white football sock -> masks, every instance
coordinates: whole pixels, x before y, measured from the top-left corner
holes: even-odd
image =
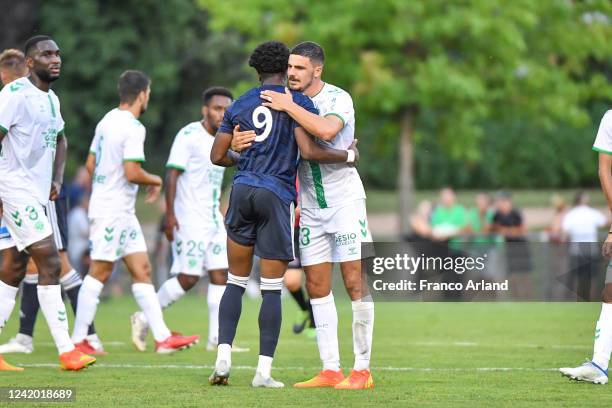
[[[164,309],[182,297],[186,292],[181,286],[177,278],[178,277],[172,277],[164,282],[158,291],[157,294],[161,308]]]
[[[77,301],[78,305],[72,337],[72,341],[76,344],[82,342],[87,336],[89,326],[90,326],[94,319],[99,301],[99,297],[104,285],[103,283],[87,274],[83,280],[83,282],[79,290],[78,300]]]
[[[354,352],[355,355],[354,370],[362,370],[369,369],[373,337],[374,315],[374,304],[371,295],[356,301],[352,301],[353,319],[352,327]]]
[[[60,354],[74,350],[74,345],[71,340],[68,329],[68,318],[65,307],[61,295],[61,285],[37,285],[37,291],[40,308],[44,315],[59,353]]]
[[[14,287],[7,284],[0,280],[0,334],[2,330],[9,318],[15,305],[15,299],[18,291],[18,287]]]
[[[612,303],[602,303],[602,307],[595,334],[593,361],[596,364],[604,370],[608,369],[609,362],[612,349]]]
[[[218,285],[210,283],[209,282],[207,294],[207,299],[209,318],[209,327],[208,342],[212,344],[217,344],[218,340],[219,328],[219,307],[221,299],[225,290],[225,285]]]
[[[132,286],[132,292],[139,306],[143,312],[156,341],[160,342],[168,338],[171,334],[163,319],[162,309],[153,285],[145,283],[134,283]]]
[[[219,344],[217,348],[217,354],[216,365],[221,361],[225,360],[229,368],[230,366],[231,368],[231,345],[227,344]]]
[[[324,370],[331,370],[338,371],[340,368],[340,362],[338,340],[337,330],[338,324],[338,318],[333,295],[330,291],[330,294],[322,298],[310,299],[316,326],[317,343]]]
[[[256,371],[260,373],[264,378],[270,378],[273,358],[268,356],[259,355],[259,358],[257,367]]]

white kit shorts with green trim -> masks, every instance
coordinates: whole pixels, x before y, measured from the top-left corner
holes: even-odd
[[[140,224],[136,216],[132,216],[116,217],[103,217],[90,219],[90,233],[91,259],[95,261],[105,261],[112,262],[134,253],[147,252],[147,248]]]
[[[205,229],[181,226],[179,221],[179,229],[174,231],[174,240],[172,244],[173,263],[171,269],[172,274],[183,274],[195,276],[203,276],[205,271],[224,269],[228,269],[227,246],[227,236],[225,228],[221,226],[217,228]]]
[[[2,199],[3,207],[2,224],[6,226],[10,236],[0,241],[1,246],[0,249],[4,249],[16,246],[18,251],[22,251],[32,244],[40,241],[53,233],[51,225],[44,208],[35,198],[5,198]]]
[[[361,259],[361,243],[366,242],[372,242],[372,237],[368,225],[365,199],[359,199],[347,203],[346,205],[326,208],[301,208],[299,238],[301,262],[302,266],[314,265],[327,262],[339,263]]]

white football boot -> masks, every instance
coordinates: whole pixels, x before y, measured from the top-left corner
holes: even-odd
[[[146,340],[148,332],[148,325],[144,316],[143,312],[139,311],[131,315],[130,322],[131,320],[132,341],[137,350],[142,351],[146,351]]]
[[[560,368],[559,370],[562,375],[574,380],[590,382],[596,384],[608,384],[608,371],[604,370],[592,361],[588,361],[580,366],[572,368],[570,367]]]
[[[11,338],[7,343],[0,345],[0,354],[19,353],[31,354],[34,350],[32,337],[24,334],[18,333],[15,337]]]

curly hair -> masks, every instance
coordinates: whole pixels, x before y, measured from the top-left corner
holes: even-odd
[[[288,68],[288,61],[290,52],[287,46],[281,42],[275,41],[270,41],[261,44],[255,48],[249,59],[249,66],[253,67],[259,74],[270,74],[285,73]]]

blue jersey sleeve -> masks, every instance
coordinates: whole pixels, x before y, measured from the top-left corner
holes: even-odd
[[[235,102],[226,110],[221,124],[218,130],[218,132],[233,134],[234,124],[233,122],[234,118],[233,109],[231,109],[235,106]]]
[[[319,113],[318,109],[314,106],[314,104],[310,98],[302,94],[294,94],[294,102],[297,104],[310,112],[318,115]]]

